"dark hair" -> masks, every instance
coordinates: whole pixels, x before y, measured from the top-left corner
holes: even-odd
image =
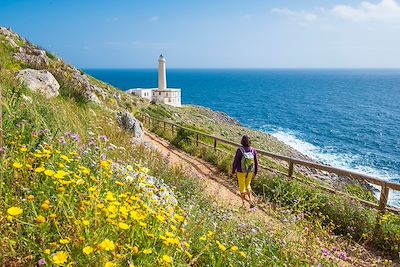
[[[241,143],[243,147],[250,147],[251,143],[249,136],[245,135],[244,135],[241,140]]]

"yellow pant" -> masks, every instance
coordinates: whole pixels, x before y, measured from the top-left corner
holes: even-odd
[[[237,172],[237,176],[239,187],[239,191],[240,193],[244,193],[248,190],[251,190],[251,183],[253,176],[254,178],[254,173],[252,172],[249,173]]]

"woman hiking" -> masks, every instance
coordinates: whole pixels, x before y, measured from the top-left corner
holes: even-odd
[[[238,179],[239,191],[241,196],[242,202],[242,208],[245,205],[246,195],[248,196],[251,210],[254,208],[254,203],[252,199],[251,183],[252,179],[256,176],[258,169],[258,164],[257,153],[255,149],[251,147],[251,143],[250,138],[246,135],[244,135],[241,140],[241,144],[242,146],[237,149],[235,157],[233,162],[232,173],[233,177],[236,173]]]

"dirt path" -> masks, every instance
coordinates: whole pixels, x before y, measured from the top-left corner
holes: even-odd
[[[283,239],[286,244],[296,250],[307,250],[310,248],[303,248],[304,244],[309,243],[310,235],[305,231],[299,230],[299,226],[292,222],[283,222],[278,219],[277,212],[271,208],[266,204],[259,203],[257,210],[254,212],[250,211],[248,202],[246,205],[248,209],[240,209],[242,203],[236,186],[232,179],[223,174],[215,167],[209,163],[197,157],[190,155],[175,147],[165,140],[152,133],[145,130],[144,141],[152,143],[157,149],[159,153],[173,165],[181,166],[191,175],[200,179],[205,186],[207,196],[219,207],[232,211],[240,221],[246,220],[256,222],[274,236]],[[361,246],[356,244],[349,245],[347,242],[326,234],[323,238],[316,238],[317,242],[321,247],[328,246],[336,246],[341,247],[345,246],[346,251],[350,254],[348,260],[341,262],[342,266],[380,266],[381,259],[377,256],[373,255]],[[379,265],[374,265],[377,261]]]

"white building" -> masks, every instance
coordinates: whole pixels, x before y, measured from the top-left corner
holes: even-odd
[[[141,97],[146,98],[157,103],[167,104],[172,106],[181,107],[181,89],[177,88],[168,88],[166,78],[166,60],[161,54],[157,62],[159,62],[158,69],[158,88],[151,88],[145,89],[141,88],[131,89],[127,90],[127,94],[128,93],[134,94]]]

